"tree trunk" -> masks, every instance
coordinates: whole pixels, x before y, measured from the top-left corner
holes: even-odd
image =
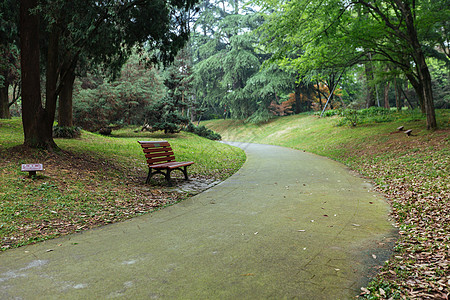
[[[389,98],[389,94],[390,82],[388,82],[385,84],[384,93],[384,106],[386,109],[390,109]]]
[[[422,50],[422,46],[419,41],[417,31],[415,25],[415,17],[412,13],[412,11],[407,1],[404,2],[401,2],[402,8],[401,6],[402,12],[405,16],[405,22],[409,39],[411,43],[413,54],[414,60],[416,64],[417,68],[419,81],[421,84],[422,88],[423,106],[422,110],[424,110],[427,118],[427,129],[431,129],[433,130],[437,128],[437,124],[435,114],[433,93],[432,89],[431,76],[425,58],[425,56]],[[419,97],[420,100],[420,94]]]
[[[299,82],[295,82],[294,88],[295,106],[295,114],[298,114],[302,112],[301,101],[301,83]]]
[[[319,81],[316,81],[316,85],[317,87],[316,92],[317,90],[317,96],[319,103],[320,111],[324,110],[323,109],[322,98],[321,99],[320,86]]]
[[[394,78],[395,95],[395,99],[397,111],[401,111],[401,104],[400,97],[401,97],[399,88],[397,80],[397,78]]]
[[[376,101],[375,97],[374,88],[372,85],[374,78],[374,73],[372,64],[371,60],[371,56],[372,55],[368,54],[369,58],[369,60],[365,65],[366,86],[367,90],[366,91],[366,108],[370,107],[375,106]]]
[[[424,96],[423,85],[414,75],[407,73],[406,74],[406,75],[409,81],[413,87],[417,95],[418,99],[418,105],[421,109],[421,111],[424,115],[426,112],[425,113]]]
[[[9,86],[8,82],[5,81],[4,85],[5,86],[0,88],[0,119],[10,119],[11,117],[9,107],[9,103],[8,90]]]
[[[30,10],[36,7],[38,0],[22,0],[20,3],[20,33],[21,63],[22,93],[22,118],[24,134],[24,145],[36,148],[52,149],[56,147],[52,135],[52,126],[54,115],[49,114],[48,111],[43,108],[41,99],[40,86],[40,78],[39,35],[39,16],[35,14],[31,14]],[[47,105],[51,104],[47,99]]]
[[[58,126],[65,127],[73,127],[73,87],[75,79],[75,73],[73,69],[69,69],[67,75],[60,79],[63,81],[61,82],[62,86],[61,91],[59,96],[58,119]]]
[[[432,130],[437,129],[437,125],[434,106],[433,92],[432,89],[431,76],[425,62],[425,60],[423,60],[425,67],[419,67],[421,68],[425,68],[421,71],[423,78],[422,78],[424,85],[424,90],[423,88],[424,96],[424,103],[427,120],[427,129]]]

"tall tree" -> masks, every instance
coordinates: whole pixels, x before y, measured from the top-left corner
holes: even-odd
[[[10,107],[18,97],[14,97],[10,102],[9,93],[10,85],[19,86],[20,80],[19,81],[20,73],[18,43],[18,3],[14,1],[2,1],[0,4],[0,118],[10,118]]]
[[[40,87],[39,42],[39,17],[31,12],[37,5],[37,0],[22,0],[20,3],[20,37],[21,59],[22,97],[22,119],[24,131],[24,145],[35,147],[52,148],[56,146],[52,137],[51,126],[43,126],[50,122],[53,123],[53,119],[49,118],[47,111],[43,108],[41,98]]]
[[[437,126],[435,117],[431,84],[431,78],[426,60],[425,46],[433,48],[439,43],[438,39],[424,36],[424,26],[438,24],[450,18],[449,10],[444,8],[448,0],[433,1],[419,0],[392,0],[380,1],[358,0],[343,1],[337,0],[327,0],[318,2],[302,0],[290,1],[281,1],[264,0],[256,2],[271,9],[277,4],[276,9],[264,27],[267,33],[266,43],[271,44],[278,53],[279,58],[287,57],[289,53],[300,48],[304,53],[300,58],[289,62],[301,68],[317,64],[331,63],[335,65],[344,64],[350,66],[367,60],[366,53],[372,53],[372,60],[387,61],[397,66],[402,71],[412,84],[422,101],[427,117],[427,128],[433,129]],[[428,22],[422,22],[425,18]]]
[[[55,115],[57,97],[63,88],[67,78],[72,70],[82,52],[89,48],[89,53],[95,58],[105,62],[124,62],[133,45],[142,45],[146,43],[147,47],[155,51],[155,60],[169,60],[173,58],[178,50],[183,47],[188,37],[188,22],[183,12],[192,8],[197,0],[173,0],[169,1],[159,0],[100,1],[61,1],[53,0],[38,2],[34,0],[23,0],[20,7],[22,76],[23,85],[22,99],[25,139],[24,143],[32,147],[52,148],[56,146],[52,137],[52,128]],[[46,99],[44,108],[40,97],[39,74],[39,18],[45,22],[42,27],[46,33],[48,46],[46,50]],[[103,39],[112,42],[109,46],[110,51],[103,53],[106,44],[99,42]],[[71,41],[70,46],[60,47],[67,39]],[[60,73],[64,64],[67,64],[64,73]],[[70,24],[66,22],[67,18],[72,20]]]
[[[282,94],[292,91],[296,76],[275,66],[261,69],[262,64],[271,56],[265,49],[257,47],[259,36],[254,30],[263,22],[263,18],[250,7],[242,7],[242,1],[234,0],[232,1],[210,1],[206,2],[194,28],[191,44],[194,49],[193,53],[194,63],[193,81],[197,99],[211,107],[218,107],[225,116],[229,116],[233,118],[246,119],[257,122],[269,118],[269,105]]]

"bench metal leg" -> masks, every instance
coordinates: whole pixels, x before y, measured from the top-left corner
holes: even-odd
[[[182,171],[185,177],[185,181],[186,180],[190,179],[188,177],[187,169],[187,166],[184,166],[184,169]]]
[[[166,172],[162,172],[164,171],[158,169],[158,170],[153,171],[152,167],[151,169],[150,167],[149,170],[148,175],[146,180],[146,184],[149,184],[152,177],[156,174],[161,174],[163,175],[170,186],[171,182],[170,174],[172,170],[171,169],[167,169]]]
[[[149,170],[148,175],[146,180],[146,184],[148,184],[155,173],[150,167]]]
[[[171,169],[167,169],[165,175],[164,173],[165,177],[165,178],[169,186],[173,185],[172,184],[170,174],[171,173]]]
[[[150,184],[149,183],[154,174],[160,174],[164,175],[165,178],[169,185],[173,184],[172,183],[171,178],[171,172],[174,170],[179,170],[183,172],[185,180],[189,180],[188,174],[187,171],[187,166],[184,166],[182,169],[181,167],[174,169],[166,169],[166,171],[164,173],[162,170],[158,169],[154,171],[152,168],[149,168],[149,170],[148,175],[146,180],[146,184]]]

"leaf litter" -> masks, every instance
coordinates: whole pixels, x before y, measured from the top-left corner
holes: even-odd
[[[368,144],[366,148],[353,155],[361,157],[352,162],[352,166],[362,174],[376,180],[377,184],[376,189],[382,193],[389,199],[392,209],[392,215],[399,230],[399,238],[394,249],[394,254],[367,288],[363,288],[360,296],[369,299],[450,299],[450,162],[449,129],[429,133],[427,137],[413,139],[400,136],[392,136],[387,142],[380,144]]]

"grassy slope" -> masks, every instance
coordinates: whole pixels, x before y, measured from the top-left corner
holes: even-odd
[[[144,184],[148,169],[141,149],[136,140],[169,140],[173,147],[178,160],[191,160],[195,162],[188,170],[192,182],[210,180],[224,179],[238,170],[246,158],[242,150],[186,133],[174,135],[161,135],[145,133],[135,133],[130,130],[124,130],[114,137],[104,137],[83,131],[82,138],[69,140],[56,140],[62,151],[55,153],[39,150],[26,149],[22,146],[23,136],[21,124],[19,119],[12,120],[0,120],[0,204],[0,245],[2,250],[41,240],[114,222],[152,211],[177,202],[187,197],[186,194],[170,191],[164,188],[165,183],[163,179],[158,179],[150,186]],[[20,172],[21,163],[43,163],[46,170],[33,179],[27,178],[27,173]],[[173,176],[183,177],[181,172],[174,172]]]
[[[367,124],[351,128],[346,126],[333,126],[338,123],[338,117],[324,118],[304,115],[279,118],[262,125],[246,124],[240,121],[224,120],[207,121],[202,124],[220,133],[224,140],[243,141],[258,143],[274,144],[308,151],[340,161],[376,182],[379,190],[387,196],[390,201],[400,234],[393,256],[367,289],[363,291],[365,297],[371,299],[385,298],[446,299],[450,292],[450,202],[450,169],[449,165],[450,149],[449,111],[439,111],[438,120],[441,129],[434,132],[424,130],[425,120],[417,115],[405,113],[397,114],[394,122]],[[401,125],[408,129],[413,129],[414,136],[409,137],[395,129]]]

